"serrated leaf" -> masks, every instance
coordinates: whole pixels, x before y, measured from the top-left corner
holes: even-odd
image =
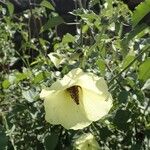
[[[150,11],[150,0],[145,0],[145,1],[138,5],[133,13],[132,18],[132,22],[133,26],[135,26],[140,22],[143,17],[144,19],[144,16],[148,14]]]
[[[145,81],[150,78],[150,58],[148,59],[141,64],[139,68],[139,73],[138,76],[139,74],[139,79],[143,81]]]

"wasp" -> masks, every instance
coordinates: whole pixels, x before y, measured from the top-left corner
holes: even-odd
[[[79,86],[75,85],[69,88],[67,88],[67,90],[69,93],[71,97],[78,106],[79,104],[79,90],[82,88]]]

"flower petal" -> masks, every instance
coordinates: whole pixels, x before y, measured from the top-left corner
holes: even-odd
[[[110,93],[105,94],[107,93],[99,94],[95,93],[92,91],[86,89],[82,89],[83,93],[82,106],[83,106],[85,111],[87,115],[87,118],[92,121],[96,121],[98,120],[107,114],[112,106],[112,98],[110,94]]]
[[[77,85],[82,86],[80,87],[86,88],[92,91],[99,93],[108,91],[108,88],[105,80],[103,79],[105,78],[99,77],[91,73],[83,72],[80,68],[76,68],[76,69],[71,70],[68,74],[64,76],[64,77],[61,81],[61,82],[64,86],[65,81],[67,85],[67,81],[70,85],[70,86]]]
[[[60,80],[58,80],[54,83],[52,85],[49,89],[43,89],[41,92],[40,97],[44,99],[44,105],[46,113],[45,117],[48,122],[52,124],[61,124],[64,128],[77,130],[86,127],[92,123],[92,121],[96,121],[98,120],[107,114],[112,106],[112,99],[111,95],[108,91],[108,88],[104,79],[95,75],[91,73],[85,73],[79,68],[78,68],[71,71]]]
[[[63,90],[69,87],[76,85],[78,85],[82,87],[86,88],[95,92],[100,93],[104,91],[108,91],[106,90],[108,89],[105,81],[103,78],[100,78],[95,75],[91,73],[86,73],[84,72],[79,68],[75,69],[74,69],[71,71],[60,80],[58,80],[54,83],[52,85],[50,88],[50,89],[57,90]]]
[[[97,93],[100,94],[105,93],[103,92],[108,92],[108,88],[105,80],[101,77],[97,77],[96,75],[89,73],[83,73],[78,79],[77,85],[80,85],[82,87]]]
[[[61,124],[64,128],[69,129],[75,129],[73,130],[81,129],[91,124],[91,121],[86,118],[86,115],[81,106],[82,105],[77,105],[73,100],[67,91],[57,91],[59,92],[54,92],[49,95],[47,94],[44,95],[47,97],[44,97],[44,103],[46,114],[45,119],[52,124]],[[47,90],[46,93],[48,92]]]
[[[40,97],[41,99],[45,99],[45,97],[47,97],[51,95],[54,91],[55,90],[42,89],[41,94],[40,92]]]
[[[90,133],[86,133],[88,134],[84,134],[79,137],[75,142],[74,145],[75,149],[82,150],[100,150],[100,147],[94,136]]]
[[[71,71],[60,80],[58,80],[54,83],[51,85],[50,89],[55,90],[64,90],[74,85],[76,85],[76,78],[79,76],[82,71],[82,70],[78,68],[79,69],[74,69]]]

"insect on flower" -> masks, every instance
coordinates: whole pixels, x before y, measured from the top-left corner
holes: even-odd
[[[78,90],[81,90],[81,87],[77,85],[75,85],[69,88],[67,88],[67,90],[69,93],[71,97],[78,106],[79,104],[79,93],[80,91]]]

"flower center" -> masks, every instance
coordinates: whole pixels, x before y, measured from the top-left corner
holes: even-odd
[[[71,97],[78,106],[79,104],[79,91],[81,88],[82,87],[76,85],[74,86],[73,86],[69,88],[67,88],[67,90],[69,93]]]

